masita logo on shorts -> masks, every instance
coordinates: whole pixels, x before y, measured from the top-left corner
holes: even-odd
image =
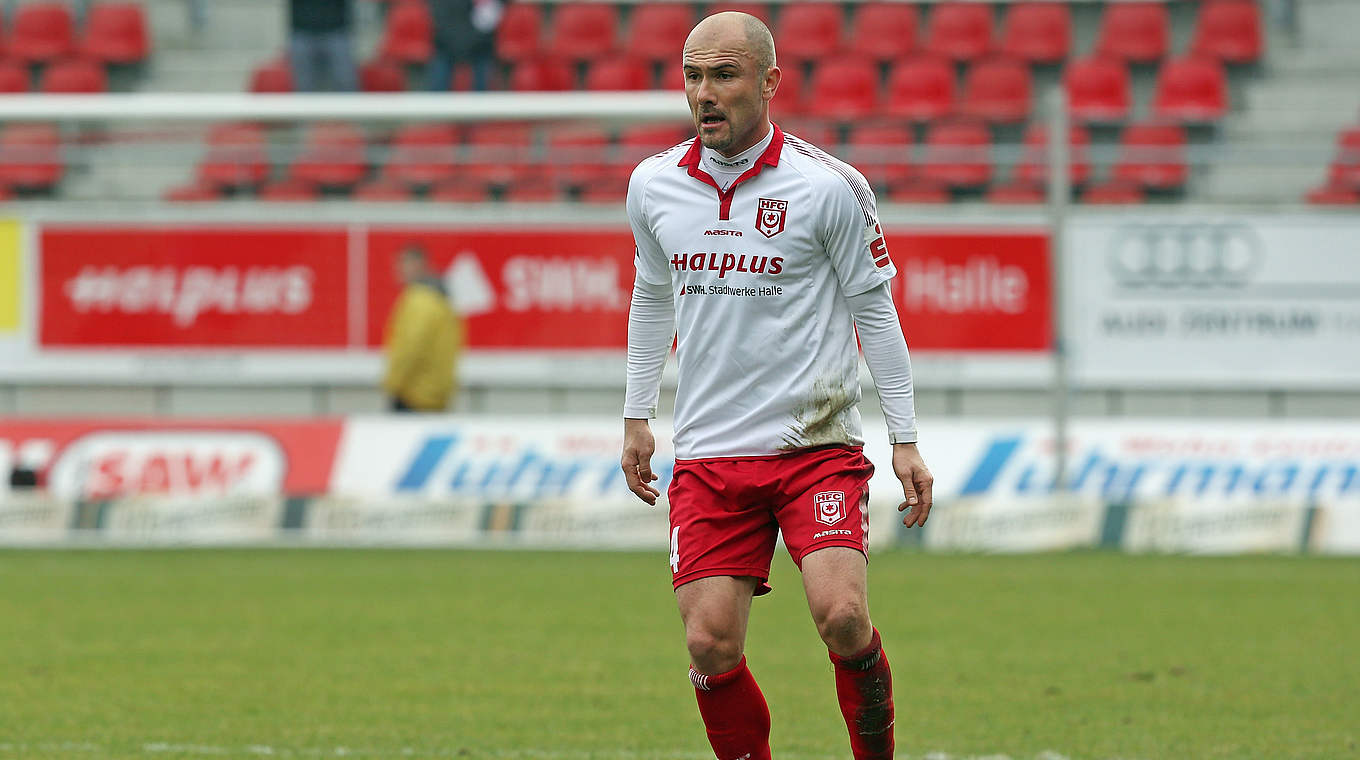
[[[815,517],[818,522],[828,525],[834,525],[846,517],[844,491],[826,491],[814,494],[813,499],[815,511]]]

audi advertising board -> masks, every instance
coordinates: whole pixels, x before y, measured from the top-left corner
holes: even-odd
[[[1067,283],[1071,306],[1072,370],[1080,383],[1115,386],[1169,384],[1246,387],[1355,387],[1360,381],[1360,220],[1329,216],[1224,216],[1211,219],[1129,217],[1076,219],[1067,236],[1071,275]]]

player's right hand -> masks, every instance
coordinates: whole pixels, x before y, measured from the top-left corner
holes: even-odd
[[[655,449],[655,441],[647,420],[625,418],[625,422],[623,451],[621,465],[629,489],[639,498],[650,505],[655,505],[661,492],[650,484],[660,478],[651,470],[650,461]]]

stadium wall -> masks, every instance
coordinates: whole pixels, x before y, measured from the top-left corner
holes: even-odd
[[[629,242],[613,207],[520,209],[488,206],[430,212],[321,204],[301,223],[295,209],[235,204],[210,210],[38,208],[0,224],[0,414],[99,414],[111,409],[144,415],[322,415],[380,411],[378,336],[394,290],[388,259],[402,245],[416,241],[428,247],[470,319],[460,410],[475,413],[611,413],[618,408],[623,377],[622,344],[630,279]],[[1263,212],[1179,207],[1108,212],[1075,211],[1067,227],[1066,327],[1070,340],[1074,413],[1088,416],[1353,417],[1360,413],[1360,313],[1357,309],[1360,222],[1348,214]],[[882,218],[899,271],[896,295],[913,352],[922,418],[1047,415],[1052,405],[1051,294],[1045,217],[1037,210],[951,209],[926,215],[906,207],[884,207]]]

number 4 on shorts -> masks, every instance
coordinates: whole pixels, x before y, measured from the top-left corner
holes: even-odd
[[[670,541],[670,551],[669,560],[673,574],[678,572],[679,557],[678,546],[678,540],[679,526],[675,526],[672,531]]]

